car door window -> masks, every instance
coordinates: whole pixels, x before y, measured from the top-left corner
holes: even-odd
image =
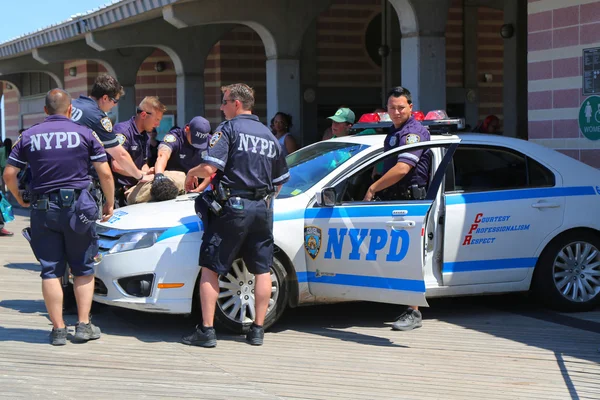
[[[445,192],[457,192],[464,193],[515,189],[531,187],[549,187],[554,186],[555,182],[554,174],[538,162],[518,152],[504,148],[488,146],[459,146],[454,155],[445,177]]]
[[[365,195],[368,189],[376,180],[380,178],[383,173],[383,165],[387,159],[397,159],[399,153],[397,152],[377,161],[365,165],[361,169],[350,176],[344,179],[335,185],[337,198],[337,203],[346,203],[359,202],[363,201]],[[445,153],[445,146],[428,146],[427,153],[431,158],[428,183],[430,183],[434,174],[434,166],[439,164],[440,160],[436,158]],[[442,152],[437,152],[433,149],[440,149]]]

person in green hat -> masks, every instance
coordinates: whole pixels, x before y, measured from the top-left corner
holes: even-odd
[[[328,119],[332,120],[331,131],[332,129],[332,138],[347,136],[349,133],[350,128],[351,128],[355,121],[355,114],[351,109],[343,107],[344,108],[339,108],[333,116],[328,117]]]

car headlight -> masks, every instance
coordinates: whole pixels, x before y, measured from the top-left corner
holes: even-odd
[[[125,233],[121,236],[108,252],[108,254],[113,254],[128,251],[146,248],[153,246],[164,231],[165,230],[154,230],[150,231],[141,231]]]

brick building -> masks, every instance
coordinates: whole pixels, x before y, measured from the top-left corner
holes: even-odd
[[[555,149],[595,167],[600,169],[600,144],[598,140],[591,140],[585,137],[580,130],[578,119],[581,103],[597,92],[584,90],[584,51],[600,47],[600,1],[580,0],[559,1],[545,0],[528,0],[528,96],[529,140]]]

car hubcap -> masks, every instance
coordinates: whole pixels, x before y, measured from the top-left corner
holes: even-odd
[[[559,292],[567,299],[574,302],[587,302],[593,299],[600,291],[600,251],[593,245],[586,242],[574,242],[564,247],[558,254],[554,262],[553,272],[555,285]]]
[[[254,285],[255,277],[247,269],[243,261],[239,259],[232,264],[231,272],[225,276],[219,276],[219,282],[220,292],[218,298],[218,307],[222,310],[223,314],[233,321],[240,323],[251,323],[255,318],[255,300]],[[271,288],[271,295],[267,312],[267,316],[271,312],[277,302],[279,294],[280,285],[272,267],[270,273],[272,287]]]

